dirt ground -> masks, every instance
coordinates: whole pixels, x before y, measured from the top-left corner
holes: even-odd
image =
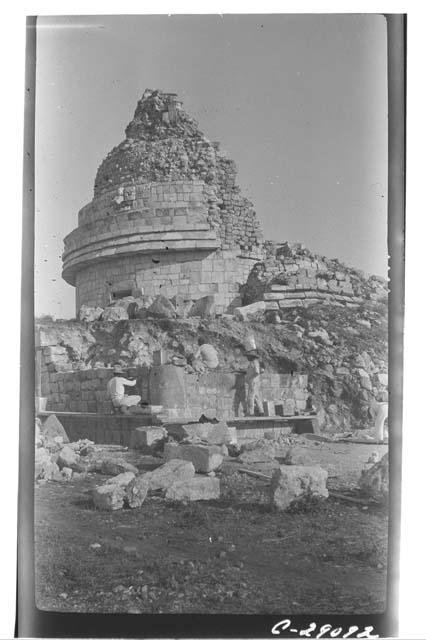
[[[217,474],[221,482],[221,498],[216,501],[185,504],[167,502],[159,495],[150,495],[140,509],[103,512],[94,509],[90,496],[91,488],[107,479],[97,473],[67,482],[46,482],[35,487],[36,602],[40,609],[54,611],[146,613],[292,613],[378,613],[384,610],[386,594],[387,510],[384,506],[358,504],[331,497],[324,501],[305,504],[285,513],[270,508],[267,500],[268,480],[251,477],[238,471],[239,464],[229,457]],[[388,450],[384,445],[318,442],[301,437],[297,440],[313,460],[329,471],[328,489],[356,496],[356,482],[364,465],[374,450],[381,456]],[[161,460],[131,452],[119,453],[142,470],[153,469]],[[271,464],[249,466],[270,475]]]

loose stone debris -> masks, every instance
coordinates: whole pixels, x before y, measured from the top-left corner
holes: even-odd
[[[297,465],[291,466],[283,465],[273,473],[271,482],[270,493],[270,502],[280,510],[286,510],[295,502],[308,497],[323,498],[327,498],[329,494],[326,487],[327,475],[327,471],[318,466],[307,466]]]

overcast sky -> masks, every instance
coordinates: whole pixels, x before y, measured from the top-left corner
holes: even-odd
[[[219,142],[237,164],[242,192],[253,201],[267,239],[302,241],[309,249],[385,277],[387,269],[387,132],[386,23],[382,15],[302,15],[212,16],[111,16],[39,18],[37,37],[36,120],[36,314],[49,313],[61,318],[74,316],[74,288],[61,280],[62,238],[77,226],[77,211],[92,198],[96,169],[109,151],[124,138],[124,131],[145,88],[158,88],[179,94],[185,110],[195,117],[209,139]]]

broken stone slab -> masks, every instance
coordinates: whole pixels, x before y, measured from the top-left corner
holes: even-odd
[[[107,458],[100,461],[100,472],[106,475],[116,476],[123,473],[128,472],[133,472],[136,476],[139,472],[138,469],[133,465],[123,460],[112,458]]]
[[[158,443],[167,438],[167,431],[165,428],[158,426],[147,426],[143,427],[138,427],[132,432],[130,442],[130,448],[143,449],[148,448]]]
[[[134,473],[130,471],[128,471],[119,474],[107,480],[106,484],[116,484],[122,487],[126,487],[135,477]]]
[[[127,485],[125,489],[125,502],[130,509],[139,508],[143,503],[147,495],[148,491],[150,487],[150,480],[146,476],[147,474],[146,474],[133,478]]]
[[[196,471],[199,472],[207,473],[216,469],[222,464],[223,458],[220,448],[216,445],[181,444],[167,443],[164,448],[164,456],[167,461],[177,458],[192,462]]]
[[[118,484],[112,483],[114,484],[106,484],[95,488],[92,493],[92,496],[95,507],[101,510],[112,511],[123,508],[125,493],[125,488]]]
[[[165,499],[173,501],[187,501],[210,500],[218,499],[220,496],[220,483],[219,479],[215,477],[196,476],[188,480],[177,480],[166,490]]]
[[[149,482],[149,488],[152,490],[167,490],[175,480],[181,480],[185,481],[191,479],[195,474],[195,470],[194,466],[191,462],[184,460],[175,458],[170,460],[164,464],[152,471],[145,473],[142,477],[146,478]]]
[[[168,298],[162,295],[157,295],[152,303],[147,310],[148,314],[156,317],[173,319],[176,318],[176,311],[173,305]]]
[[[209,444],[215,444],[219,445],[224,444],[237,444],[237,431],[235,427],[230,427],[224,422],[212,423],[206,422],[204,423],[190,423],[182,425],[180,424],[172,425],[174,424],[167,425],[167,432],[179,441],[186,439],[189,440],[196,438],[204,441]]]
[[[326,470],[318,466],[299,466],[301,465],[289,466],[283,465],[273,472],[270,488],[270,503],[280,510],[286,510],[294,503],[304,498],[316,497],[319,498],[327,498],[329,494],[326,485],[328,474]]]
[[[284,464],[289,465],[311,465],[315,464],[309,452],[305,449],[298,447],[290,447],[286,453],[284,460]]]
[[[40,418],[40,432],[45,441],[52,440],[58,436],[62,437],[64,443],[69,443],[69,439],[63,426],[59,420],[56,415],[49,415],[46,419]]]
[[[118,306],[109,306],[111,307],[106,307],[102,314],[102,321],[106,321],[115,322],[123,320],[128,320],[129,318],[128,314],[125,308]]]
[[[78,314],[78,318],[80,321],[91,322],[95,321],[100,320],[103,313],[104,309],[100,307],[92,307],[83,304],[80,308]]]
[[[78,454],[69,446],[65,445],[60,451],[57,458],[57,463],[60,469],[64,467],[74,468],[78,464],[80,459]]]
[[[362,471],[358,483],[360,489],[362,493],[377,500],[382,501],[387,499],[389,492],[389,469],[388,452],[379,461],[370,468]]]
[[[239,307],[234,308],[234,315],[238,318],[247,321],[251,317],[261,312],[264,312],[266,308],[266,304],[265,301],[258,301],[251,304],[245,306]]]
[[[195,301],[188,313],[188,317],[193,317],[210,318],[215,316],[216,308],[216,299],[215,295],[208,295],[202,297]]]

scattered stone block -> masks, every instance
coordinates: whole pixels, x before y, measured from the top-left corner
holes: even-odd
[[[61,471],[61,473],[63,477],[65,480],[69,480],[71,479],[73,475],[73,471],[71,468],[67,467],[63,467]]]
[[[115,322],[123,320],[128,320],[129,318],[128,314],[125,308],[121,306],[110,306],[105,309],[102,314],[102,320],[105,321]]]
[[[104,309],[100,307],[91,307],[83,304],[80,308],[78,314],[78,318],[80,321],[91,322],[100,320],[103,313]]]
[[[153,365],[155,366],[159,366],[167,363],[167,354],[165,350],[161,349],[158,349],[153,352]]]
[[[298,447],[290,447],[286,454],[284,458],[284,464],[289,465],[310,465],[314,464],[310,455],[308,451]]]
[[[283,404],[283,415],[286,416],[291,416],[295,414],[296,405],[295,400],[290,398],[291,399],[286,399]]]
[[[263,401],[263,411],[265,416],[275,416],[275,405],[273,401]]]
[[[128,472],[121,473],[107,480],[106,484],[116,484],[122,487],[126,487],[135,477],[134,473],[130,471],[126,471]]]
[[[193,464],[188,461],[180,459],[172,459],[154,470],[143,475],[149,482],[149,488],[152,490],[166,490],[175,480],[187,480],[191,478],[195,475],[195,469]]]
[[[220,482],[218,478],[212,477],[204,477],[196,476],[188,480],[177,480],[167,489],[165,496],[167,500],[178,501],[188,501],[211,500],[218,499],[220,496]]]
[[[154,300],[147,310],[148,314],[156,317],[173,319],[176,318],[176,311],[172,303],[166,297],[162,295],[157,295]]]
[[[130,447],[137,449],[145,449],[153,446],[166,439],[167,435],[167,430],[162,427],[152,426],[147,426],[145,427],[138,427],[132,432],[131,436]]]
[[[93,500],[95,507],[102,510],[111,511],[117,510],[123,508],[125,493],[125,488],[119,485],[120,484],[106,484],[95,488],[92,493]]]
[[[71,447],[66,445],[60,451],[57,459],[57,463],[60,469],[67,467],[72,468],[79,463],[79,456]]]
[[[382,502],[387,499],[389,492],[389,471],[388,452],[379,461],[370,468],[362,471],[361,476],[358,482],[360,489],[366,496],[371,497]]]
[[[234,309],[234,315],[238,318],[247,321],[251,317],[261,312],[264,312],[266,308],[266,304],[265,301],[258,301],[251,304],[242,307],[238,307]]]
[[[203,440],[209,444],[237,444],[237,431],[235,427],[230,427],[224,422],[212,423],[207,422],[203,423],[190,423],[183,425],[169,425],[166,431],[179,441],[186,439],[198,439]]]
[[[106,458],[101,461],[100,466],[100,472],[106,475],[110,475],[115,476],[129,471],[134,473],[135,475],[138,474],[138,469],[133,465],[123,460],[112,458]]]
[[[216,299],[214,295],[208,295],[202,297],[195,301],[190,310],[188,314],[189,317],[200,317],[205,318],[214,317],[216,310]]]
[[[293,503],[305,498],[309,497],[328,498],[328,492],[326,485],[328,474],[326,470],[318,466],[281,466],[273,472],[270,488],[270,503],[275,506],[280,510],[287,510]]]
[[[171,460],[175,458],[186,460],[192,463],[197,472],[207,473],[216,469],[222,464],[223,458],[219,447],[215,445],[197,445],[195,444],[183,445],[167,443],[164,449],[164,455],[166,460]]]
[[[69,439],[63,426],[58,419],[56,415],[49,415],[45,420],[41,419],[40,422],[40,432],[45,441],[50,441],[58,436],[62,437],[64,443],[69,443]]]
[[[133,478],[127,485],[125,489],[125,503],[131,508],[139,508],[143,503],[147,495],[148,491],[150,487],[150,483],[149,479],[146,474],[140,476]]]

